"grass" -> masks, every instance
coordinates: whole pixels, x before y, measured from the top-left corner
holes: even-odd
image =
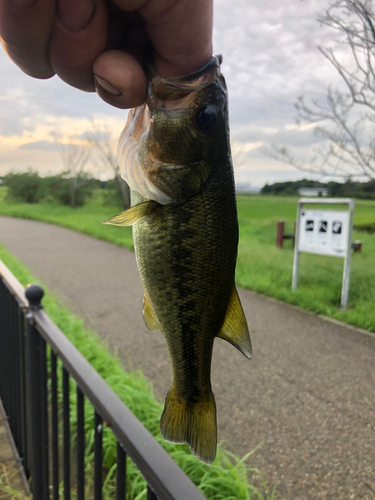
[[[297,197],[238,196],[238,204],[240,239],[238,261],[236,273],[236,281],[239,285],[296,305],[319,314],[323,314],[362,328],[375,332],[375,265],[375,235],[363,231],[353,230],[353,240],[360,239],[363,243],[361,254],[353,254],[352,260],[348,310],[344,311],[340,309],[341,290],[343,267],[343,258],[304,254],[300,254],[299,283],[296,293],[291,291],[293,252],[291,241],[286,241],[282,250],[275,247],[277,220],[282,219],[290,222],[288,232],[292,232],[292,224],[296,217]],[[375,202],[356,200],[355,217],[355,224],[367,224],[375,220]]]
[[[133,249],[132,231],[130,227],[123,227],[120,232],[118,227],[107,225],[103,225],[102,222],[120,211],[119,207],[113,206],[103,206],[102,198],[102,191],[96,190],[93,196],[84,207],[79,207],[73,210],[68,206],[48,203],[32,204],[5,201],[6,193],[6,187],[0,185],[0,214],[2,215],[43,221],[69,228],[95,237],[126,248]]]
[[[248,466],[246,462],[254,450],[241,460],[227,451],[219,443],[217,457],[212,467],[205,465],[192,455],[187,446],[180,446],[165,442],[160,436],[159,425],[162,405],[155,399],[151,383],[147,381],[141,372],[128,373],[122,367],[117,357],[110,353],[105,344],[94,331],[85,329],[82,320],[70,313],[66,307],[61,307],[57,299],[44,287],[46,293],[42,303],[49,315],[81,353],[86,358],[109,385],[199,488],[207,499],[224,500],[272,500],[275,495],[275,490],[270,491],[258,471]],[[113,498],[114,482],[116,463],[116,441],[110,429],[105,426],[103,436],[103,463],[105,472],[104,485],[104,499]],[[88,479],[86,497],[92,497],[93,443],[94,439],[94,416],[92,406],[86,401],[85,422],[85,466]],[[146,485],[143,478],[133,464],[129,461],[127,471],[128,489],[127,500],[146,500]],[[13,256],[0,245],[0,258],[23,285],[35,281],[26,268]],[[71,379],[70,401],[72,432],[72,447],[74,449],[76,413],[76,395],[74,383]],[[0,475],[0,498],[9,491],[6,473]],[[253,486],[252,479],[260,479],[260,487]]]
[[[296,216],[297,197],[255,196],[239,195],[238,200],[238,210],[240,229],[240,240],[236,276],[237,285],[283,300],[319,314],[323,314],[362,328],[375,332],[375,258],[375,234],[355,229],[352,237],[363,241],[362,254],[353,254],[348,310],[344,311],[340,310],[340,303],[343,260],[339,258],[301,254],[300,263],[299,286],[296,292],[292,293],[291,289],[293,254],[291,242],[286,240],[283,251],[275,247],[277,221],[281,218],[290,223],[289,231]],[[132,249],[133,245],[130,228],[122,228],[100,224],[105,220],[119,211],[118,207],[102,206],[102,193],[98,190],[86,206],[73,210],[69,207],[47,204],[29,205],[5,201],[6,187],[0,187],[0,214],[40,220],[64,226],[121,246]],[[354,226],[375,224],[375,201],[356,200]]]
[[[20,491],[14,488],[13,483],[13,478],[17,473],[17,469],[8,467],[4,463],[0,463],[0,500],[23,500],[31,498],[23,491]]]

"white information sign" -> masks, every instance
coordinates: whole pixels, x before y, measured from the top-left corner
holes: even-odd
[[[298,237],[298,251],[303,252],[333,256],[345,258],[347,253],[349,225],[349,212],[329,210],[308,210],[302,209],[300,216]]]
[[[298,282],[299,256],[300,252],[340,257],[344,258],[343,280],[341,298],[341,307],[345,309],[347,305],[348,298],[351,254],[351,244],[354,210],[354,201],[351,199],[319,199],[305,198],[298,201],[297,223],[294,252],[292,290],[296,290]],[[348,206],[349,211],[335,210],[326,210],[320,206],[335,206],[344,205]],[[319,205],[319,208],[313,209],[305,209],[303,205]]]

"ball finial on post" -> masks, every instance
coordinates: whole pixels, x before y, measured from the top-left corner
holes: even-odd
[[[40,308],[41,306],[41,301],[44,295],[44,291],[42,287],[40,285],[36,284],[28,284],[25,290],[25,295],[28,301],[29,306],[32,308]]]

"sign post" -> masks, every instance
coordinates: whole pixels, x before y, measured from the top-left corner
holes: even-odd
[[[352,233],[354,209],[354,200],[350,199],[320,199],[303,198],[298,201],[296,236],[294,254],[292,286],[292,290],[295,291],[298,283],[299,253],[303,252],[324,255],[334,256],[344,258],[344,266],[341,299],[341,306],[344,310],[347,306],[349,287]],[[348,211],[330,210],[325,208],[309,209],[304,208],[305,204],[326,205],[348,205]]]

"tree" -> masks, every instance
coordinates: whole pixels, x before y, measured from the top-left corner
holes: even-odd
[[[124,208],[130,208],[130,193],[129,186],[121,176],[119,165],[117,161],[116,148],[116,141],[108,126],[104,124],[99,124],[93,121],[92,124],[92,129],[87,136],[89,142],[94,150],[96,159],[100,162],[103,167],[110,170],[114,176],[114,185],[119,198]]]
[[[344,91],[329,86],[325,104],[313,100],[309,105],[303,96],[299,97],[296,106],[299,123],[319,124],[313,129],[316,137],[326,140],[326,145],[318,149],[314,158],[307,164],[296,160],[294,156],[287,148],[275,145],[262,149],[264,153],[276,159],[287,163],[301,170],[324,175],[345,178],[357,178],[370,181],[375,179],[375,135],[373,131],[375,120],[375,9],[372,0],[337,0],[317,20],[322,24],[333,28],[339,35],[338,41],[350,49],[351,62],[344,65],[339,59],[332,48],[324,48],[318,47],[320,51],[336,69],[345,85]]]
[[[90,152],[87,146],[82,144],[70,143],[67,144],[59,142],[57,144],[57,148],[63,163],[66,170],[63,174],[69,181],[69,185],[70,205],[73,209],[77,207],[77,195],[78,191],[86,186],[90,180],[90,175],[86,172],[84,170],[90,158]]]

